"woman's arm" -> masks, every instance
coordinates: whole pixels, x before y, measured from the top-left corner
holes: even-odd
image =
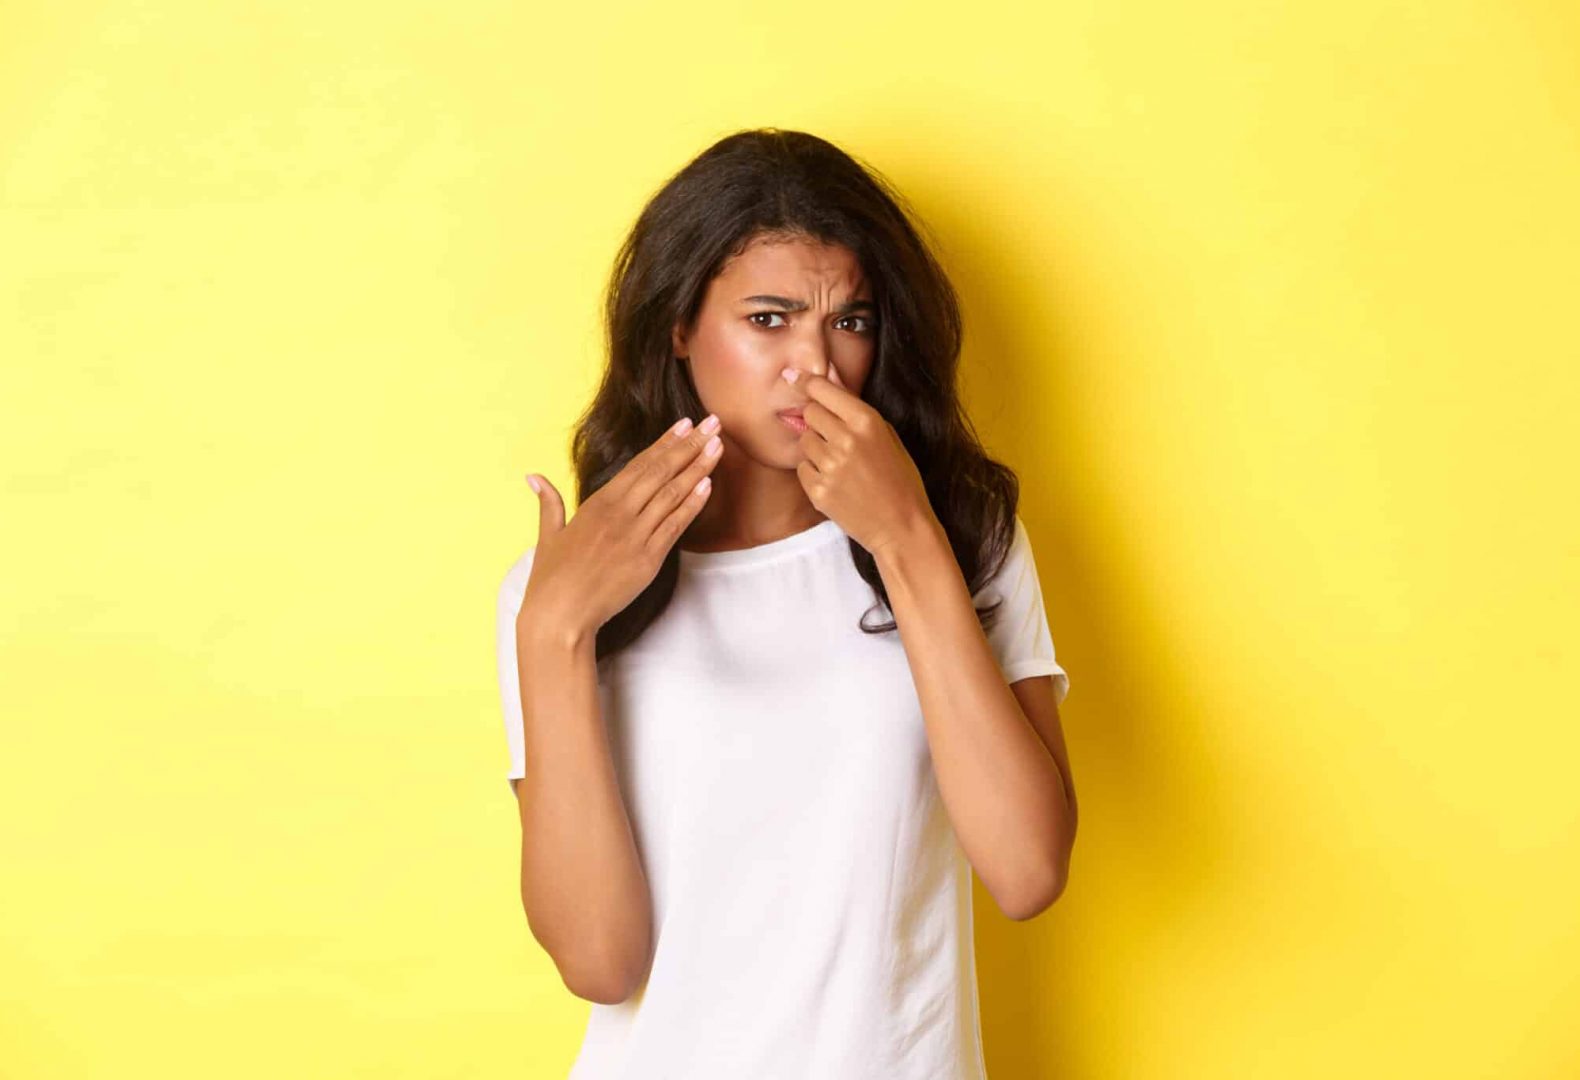
[[[526,777],[514,780],[522,828],[521,897],[532,934],[552,957],[567,988],[584,999],[609,1004],[625,1000],[644,980],[651,957],[651,897],[617,779],[598,695],[594,633],[551,612],[532,609],[530,596],[518,614],[516,643],[526,752]]]
[[[967,858],[1004,913],[1017,921],[1032,918],[1056,900],[1065,886],[1076,823],[1074,793],[1067,771],[1051,679],[1045,676],[1007,685],[973,608],[973,599],[942,529],[930,518],[920,522],[905,538],[875,553],[918,693],[941,796]],[[1029,716],[1020,703],[1023,696],[1034,706]]]
[[[597,681],[596,630],[631,603],[655,578],[669,552],[706,503],[721,444],[719,418],[712,414],[694,428],[686,417],[659,436],[584,500],[568,522],[563,498],[546,476],[528,475],[539,500],[539,541],[502,582],[498,612],[500,680],[513,752],[520,751],[512,766],[522,830],[521,895],[532,933],[553,958],[568,988],[579,996],[608,1005],[626,999],[645,981],[652,955],[652,900],[610,748]],[[519,694],[519,728],[513,715]]]

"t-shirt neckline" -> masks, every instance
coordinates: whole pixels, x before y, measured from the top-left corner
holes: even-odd
[[[779,539],[750,547],[723,551],[698,552],[677,548],[681,568],[689,570],[703,570],[723,568],[736,568],[776,561],[785,556],[829,543],[845,536],[844,532],[833,518],[826,518],[813,526]]]

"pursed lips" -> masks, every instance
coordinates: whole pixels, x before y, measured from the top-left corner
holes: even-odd
[[[804,419],[802,412],[802,407],[795,407],[793,408],[779,410],[779,415],[786,416],[792,416],[800,419]]]

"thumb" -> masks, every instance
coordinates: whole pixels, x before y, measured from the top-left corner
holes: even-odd
[[[530,473],[526,479],[537,494],[539,503],[539,537],[564,529],[566,519],[564,503],[558,491],[548,479],[540,474]]]

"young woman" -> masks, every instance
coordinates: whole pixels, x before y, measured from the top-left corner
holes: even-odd
[[[883,178],[828,142],[800,132],[766,129],[733,133],[684,166],[649,202],[620,250],[606,296],[608,370],[572,441],[579,510],[569,521],[561,494],[538,473],[539,540],[509,568],[498,593],[498,672],[521,829],[521,897],[530,928],[571,991],[594,1002],[572,1080],[883,1080],[983,1078],[972,934],[972,869],[1008,917],[1030,919],[1063,891],[1076,827],[1076,801],[1057,710],[1070,682],[1055,656],[1013,471],[985,455],[956,396],[961,324],[957,298],[906,204]]]

